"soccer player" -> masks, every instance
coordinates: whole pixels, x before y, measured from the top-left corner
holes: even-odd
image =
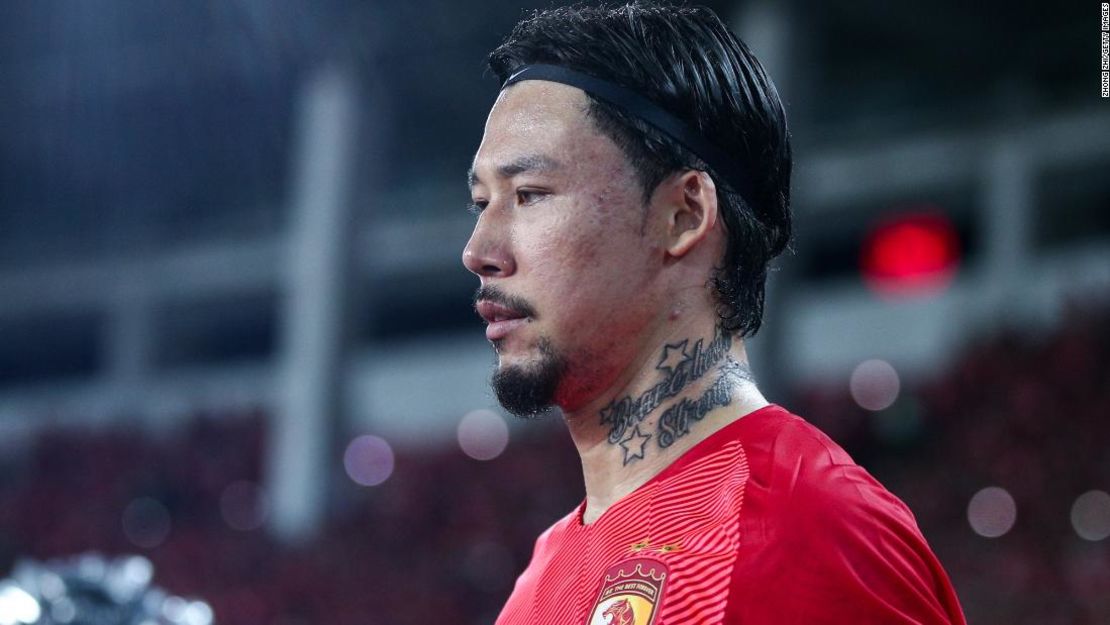
[[[792,163],[785,117],[777,92],[752,53],[708,9],[640,3],[616,8],[559,8],[524,19],[488,61],[504,88],[492,108],[469,177],[476,223],[463,255],[464,265],[481,279],[474,301],[499,360],[491,384],[505,409],[525,417],[558,405],[581,458],[587,496],[581,505],[537,538],[534,554],[497,621],[498,625],[599,625],[964,623],[950,581],[920,533],[911,512],[823,433],[762,396],[749,371],[743,341],[760,327],[767,265],[790,240],[789,182]]]

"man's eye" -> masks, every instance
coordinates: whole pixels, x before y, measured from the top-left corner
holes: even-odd
[[[478,201],[474,201],[468,204],[467,209],[470,214],[477,216],[481,214],[484,211],[488,204],[488,202],[484,200],[480,200]]]
[[[522,189],[516,192],[518,204],[525,205],[533,203],[541,199],[547,194],[544,192],[534,190]]]

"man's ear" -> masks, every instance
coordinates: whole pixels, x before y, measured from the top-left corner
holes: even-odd
[[[671,256],[682,257],[707,237],[717,222],[718,216],[718,204],[715,184],[707,172],[695,170],[685,170],[671,177],[659,186],[659,191],[663,194],[658,198],[665,208],[668,228],[666,243],[666,250]]]

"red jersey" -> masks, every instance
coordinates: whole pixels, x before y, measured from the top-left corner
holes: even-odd
[[[772,404],[723,427],[603,513],[592,525],[581,524],[585,502],[538,537],[530,564],[517,581],[496,625],[687,625],[702,624],[774,625],[804,624],[965,624],[964,618],[950,581],[922,536],[910,511],[822,432],[778,406]]]

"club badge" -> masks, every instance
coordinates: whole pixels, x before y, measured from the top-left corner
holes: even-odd
[[[667,566],[661,561],[645,557],[637,557],[619,563],[609,568],[604,575],[604,579],[599,596],[592,611],[588,625],[650,625],[655,622],[656,616],[660,608],[668,572]]]

